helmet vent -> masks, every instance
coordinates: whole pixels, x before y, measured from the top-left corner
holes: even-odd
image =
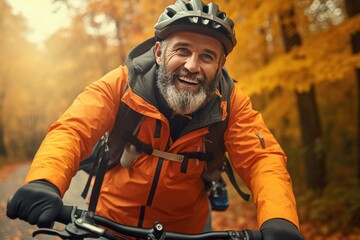
[[[189,2],[190,3],[186,3],[186,6],[188,10],[193,10],[193,7],[191,3]]]
[[[171,8],[168,7],[166,10],[167,10],[166,13],[171,19],[176,13],[176,11]]]
[[[208,25],[210,21],[211,20],[207,19],[202,18],[202,24],[204,25]]]
[[[222,12],[219,14],[218,15],[219,18],[224,20],[226,18],[226,14],[223,12]]]
[[[212,26],[214,29],[218,29],[221,28],[221,25],[214,22],[212,22]]]
[[[205,13],[209,13],[209,7],[206,5],[204,5],[203,8],[203,12]]]
[[[199,19],[198,17],[189,17],[189,21],[193,23],[198,23]]]

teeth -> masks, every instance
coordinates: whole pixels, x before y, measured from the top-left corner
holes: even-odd
[[[182,77],[179,77],[180,80],[186,82],[194,84],[198,84],[201,82],[199,80]]]

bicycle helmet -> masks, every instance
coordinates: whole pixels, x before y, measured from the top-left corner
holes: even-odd
[[[236,41],[234,27],[234,23],[224,12],[220,11],[218,5],[213,3],[205,4],[200,0],[192,0],[188,1],[178,0],[172,5],[168,6],[160,16],[157,23],[155,25],[155,36],[157,40],[162,40],[169,36],[172,33],[182,31],[190,31],[205,34],[213,37],[219,40],[224,45],[226,56],[230,53],[236,44]]]

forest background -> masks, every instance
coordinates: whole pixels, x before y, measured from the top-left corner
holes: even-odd
[[[238,44],[227,60],[226,66],[240,87],[251,97],[255,109],[261,111],[267,124],[281,144],[288,156],[288,168],[292,177],[299,210],[300,221],[311,223],[317,230],[313,239],[341,232],[342,236],[350,234],[360,226],[360,122],[359,118],[360,72],[360,0],[217,0],[218,5],[235,21]],[[83,0],[81,7],[70,0],[54,0],[54,11],[61,6],[67,7],[72,22],[69,27],[59,29],[47,39],[41,47],[28,41],[25,36],[29,30],[23,17],[13,13],[9,4],[4,0],[0,0],[0,148],[0,161],[4,162],[24,160],[31,160],[43,138],[49,125],[58,118],[85,86],[124,62],[127,52],[137,44],[153,35],[153,27],[159,15],[174,0]]]

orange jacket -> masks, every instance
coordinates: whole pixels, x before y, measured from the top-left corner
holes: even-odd
[[[78,96],[70,107],[50,128],[34,159],[25,182],[43,179],[57,186],[63,195],[68,188],[72,177],[76,174],[80,161],[88,156],[96,142],[105,132],[112,129],[121,100],[136,111],[146,116],[142,123],[137,138],[156,149],[173,153],[203,151],[204,135],[209,132],[206,125],[183,134],[178,140],[172,142],[168,121],[151,102],[148,98],[137,94],[136,90],[139,86],[130,86],[124,94],[124,89],[128,81],[128,75],[133,76],[133,69],[127,65],[118,68],[86,87],[85,91]],[[186,173],[180,171],[181,163],[142,154],[129,170],[119,165],[106,173],[97,208],[98,213],[118,222],[136,226],[151,227],[154,221],[161,221],[167,230],[189,233],[197,233],[203,231],[209,211],[209,204],[201,176],[205,167],[205,162],[195,160],[189,161]],[[284,218],[299,226],[294,195],[292,189],[291,180],[286,168],[286,156],[264,123],[260,114],[252,109],[249,98],[235,85],[232,90],[230,98],[230,112],[228,126],[224,135],[226,148],[235,169],[251,191],[258,210],[258,225],[271,218]],[[154,132],[159,121],[161,122],[160,136],[154,137]],[[151,60],[152,51],[150,49],[145,58]],[[263,137],[265,146],[260,142],[259,134]],[[136,62],[136,58],[130,60]]]

